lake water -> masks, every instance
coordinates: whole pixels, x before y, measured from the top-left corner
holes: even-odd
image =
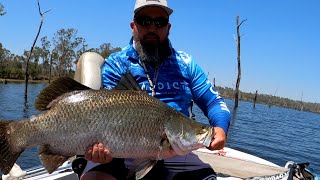
[[[293,161],[298,163],[305,162],[311,162],[309,169],[312,169],[315,173],[320,174],[320,115],[313,113],[303,112],[277,107],[271,107],[261,104],[257,104],[255,109],[252,103],[240,101],[238,110],[233,112],[233,101],[226,99],[226,102],[233,115],[231,124],[228,135],[227,146],[232,148],[258,156],[281,166],[285,165],[287,161]],[[34,102],[38,93],[47,85],[43,84],[29,84],[28,88],[29,90],[28,99],[25,103],[24,94],[24,84],[19,84],[9,83],[8,85],[0,84],[0,120],[21,119],[25,119],[41,113],[34,108]],[[29,149],[22,153],[17,162],[23,168],[29,168],[40,165],[36,148]],[[196,118],[204,122],[208,120],[201,114],[201,112],[197,107],[195,108]]]

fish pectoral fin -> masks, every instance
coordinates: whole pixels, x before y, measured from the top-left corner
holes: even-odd
[[[164,157],[168,154],[164,154],[166,153],[168,149],[172,149],[171,145],[168,139],[165,135],[166,134],[164,134],[160,142],[158,155],[157,159],[160,160],[164,159]]]
[[[50,149],[50,145],[41,145],[43,146],[39,146],[39,159],[40,159],[42,164],[44,167],[48,172],[50,174],[54,171],[66,161],[70,158],[70,157],[57,154],[52,153]]]
[[[157,162],[157,160],[141,159],[137,159],[132,163],[134,163],[134,167],[130,169],[128,177],[131,177],[135,172],[135,179],[142,179],[154,166]]]

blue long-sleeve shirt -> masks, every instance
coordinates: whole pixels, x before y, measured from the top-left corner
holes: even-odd
[[[211,125],[217,127],[223,128],[226,134],[228,130],[230,122],[230,113],[223,99],[212,85],[203,71],[195,62],[193,57],[181,51],[176,51],[170,46],[172,54],[163,62],[159,68],[155,92],[156,92],[155,97],[159,99],[187,116],[189,116],[190,103],[192,99],[200,108],[208,118]],[[151,89],[145,71],[133,46],[133,42],[131,38],[130,44],[119,52],[113,53],[105,61],[102,67],[102,84],[104,88],[111,89],[117,85],[121,78],[121,75],[126,73],[129,70],[142,89],[146,89],[149,94],[151,94]],[[152,81],[156,70],[147,64],[146,65],[149,71],[148,73]]]

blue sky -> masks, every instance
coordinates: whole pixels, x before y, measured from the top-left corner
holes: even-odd
[[[298,100],[302,97],[304,101],[320,103],[320,86],[319,82],[320,74],[320,0],[212,0],[192,1],[170,0],[168,5],[175,10],[170,19],[172,26],[170,38],[175,49],[185,51],[193,56],[204,71],[209,73],[209,80],[215,79],[218,86],[234,88],[237,75],[237,57],[235,35],[236,37],[236,16],[240,16],[240,20],[247,19],[241,27],[241,47],[242,77],[240,87],[242,91],[255,93],[256,89],[261,93],[274,95]],[[60,28],[74,28],[78,30],[78,36],[85,38],[90,47],[99,47],[102,43],[109,42],[115,47],[123,47],[127,45],[131,36],[131,30],[129,24],[133,16],[134,0],[113,0],[109,1],[97,0],[86,1],[66,0],[41,0],[41,6],[43,11],[51,9],[45,16],[41,37],[46,35],[51,39],[54,33]],[[38,29],[40,21],[36,0],[0,0],[8,13],[0,18],[0,42],[13,53],[22,54],[24,49],[30,49]]]

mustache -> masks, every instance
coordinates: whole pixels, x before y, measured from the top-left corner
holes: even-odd
[[[143,39],[150,38],[150,37],[153,38],[158,38],[156,39],[160,40],[160,38],[157,34],[150,32],[152,33],[149,33],[143,36]]]

